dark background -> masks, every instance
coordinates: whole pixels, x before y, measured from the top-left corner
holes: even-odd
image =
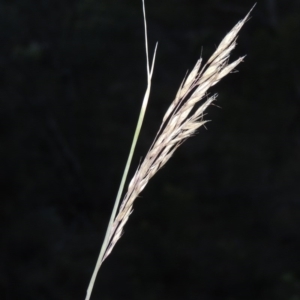
[[[127,156],[146,85],[146,70],[141,0],[128,0],[0,0],[0,38],[1,208],[1,299],[65,299],[84,299],[87,286],[97,258]],[[242,29],[233,58],[247,54],[245,62],[238,67],[239,73],[230,75],[213,89],[220,94],[216,106],[209,107],[207,119],[213,120],[179,149],[171,160],[151,181],[134,206],[134,212],[125,228],[125,233],[99,273],[92,299],[110,300],[121,299],[161,299],[242,300],[253,299],[300,300],[300,294],[300,1],[296,0],[259,0],[250,20]],[[130,175],[149,148],[165,111],[173,99],[187,69],[191,69],[202,52],[206,60],[224,36],[253,6],[255,0],[146,0],[150,49],[152,54],[156,40],[159,45],[149,106]]]

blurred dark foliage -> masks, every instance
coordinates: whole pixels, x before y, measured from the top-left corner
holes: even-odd
[[[1,300],[83,299],[102,241],[131,141],[146,84],[146,74],[141,0],[0,0],[0,35],[1,211]],[[251,19],[242,30],[234,56],[247,55],[237,74],[232,74],[215,88],[220,95],[216,104],[222,108],[210,107],[207,117],[211,122],[194,137],[185,143],[166,166],[151,182],[136,203],[134,213],[125,228],[125,234],[99,273],[92,299],[142,299],[261,300],[265,299],[300,300],[300,2],[296,0],[259,0]],[[223,37],[253,6],[253,0],[146,0],[151,54],[157,39],[159,44],[149,107],[131,171],[131,175],[151,144],[166,109],[171,102],[187,69],[191,69],[201,54],[207,59]]]

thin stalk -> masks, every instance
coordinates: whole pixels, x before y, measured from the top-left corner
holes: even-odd
[[[143,14],[144,18],[145,40],[146,55],[147,65],[147,86],[138,120],[130,150],[121,181],[115,201],[113,209],[106,232],[104,240],[97,261],[96,265],[94,270],[88,287],[86,296],[85,300],[89,300],[91,295],[98,272],[102,264],[104,256],[109,244],[111,236],[111,231],[112,225],[115,219],[117,211],[123,191],[134,152],[141,129],[145,114],[150,94],[151,86],[151,81],[153,73],[154,64],[156,55],[157,43],[155,47],[154,54],[150,71],[149,61],[148,46],[147,29],[145,7],[144,0],[143,1]]]

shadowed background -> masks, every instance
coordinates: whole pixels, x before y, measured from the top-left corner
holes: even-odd
[[[84,299],[87,286],[97,258],[129,149],[146,85],[146,68],[141,0],[28,0],[16,1],[1,0],[0,5],[0,50],[1,196],[1,299],[65,299]],[[206,118],[212,120],[177,151],[173,158],[151,181],[134,206],[134,212],[125,228],[125,233],[100,271],[92,298],[102,300],[137,299],[266,300],[300,300],[300,111],[300,5],[298,0],[259,0],[250,20],[241,31],[233,58],[247,54],[245,61],[238,67],[239,73],[229,75],[213,89],[220,94],[215,105],[209,108]],[[150,101],[130,176],[150,146],[166,109],[170,105],[187,70],[191,70],[201,53],[206,60],[227,32],[245,15],[254,4],[253,0],[147,0],[146,4],[150,53],[154,50],[155,41],[159,42]]]

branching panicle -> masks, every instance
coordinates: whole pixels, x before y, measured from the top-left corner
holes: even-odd
[[[195,112],[191,113],[197,103],[202,100],[207,96],[207,91],[229,73],[245,58],[241,57],[228,65],[229,55],[236,45],[237,34],[248,19],[250,11],[244,19],[239,22],[224,38],[214,53],[201,69],[202,59],[199,59],[193,69],[181,85],[174,100],[163,117],[162,124],[155,141],[148,152],[142,163],[137,170],[129,185],[128,190],[121,204],[118,214],[115,219],[110,235],[110,244],[108,250],[105,255],[104,259],[108,256],[114,246],[121,235],[124,226],[132,210],[133,202],[146,186],[149,181],[164,164],[168,161],[175,151],[186,139],[195,134],[196,130],[207,122],[202,120],[204,112],[209,105],[216,99],[217,95],[210,96]]]

